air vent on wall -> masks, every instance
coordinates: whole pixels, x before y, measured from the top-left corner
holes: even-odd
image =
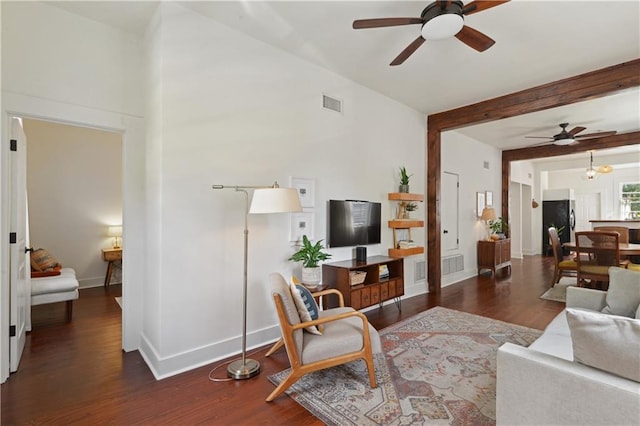
[[[442,275],[446,275],[465,270],[464,269],[464,259],[463,255],[452,255],[454,256],[442,257]]]
[[[342,101],[339,100],[325,95],[323,95],[323,108],[332,110],[333,111],[340,113],[342,113]]]
[[[414,267],[414,282],[417,282],[425,280],[426,276],[425,260],[421,260],[420,261],[416,261]]]

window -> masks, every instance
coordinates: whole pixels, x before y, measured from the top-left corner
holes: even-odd
[[[635,182],[633,183],[623,183],[621,187],[621,211],[623,219],[640,219],[640,182]]]

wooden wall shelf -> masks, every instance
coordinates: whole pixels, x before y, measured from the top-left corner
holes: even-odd
[[[389,193],[388,195],[388,199],[394,201],[420,201],[420,202],[424,201],[424,194],[404,193],[394,192],[396,193]]]
[[[401,257],[424,253],[424,247],[419,247],[399,248],[399,242],[397,232],[397,230],[407,230],[407,239],[411,240],[411,228],[420,228],[424,227],[424,220],[408,219],[393,219],[388,221],[388,227],[393,230],[393,247],[388,250],[389,256],[397,258],[397,257]],[[402,205],[408,202],[420,202],[424,201],[424,194],[406,193],[395,192],[393,193],[388,193],[388,199],[392,201],[397,201]]]

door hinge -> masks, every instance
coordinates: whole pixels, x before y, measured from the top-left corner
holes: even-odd
[[[17,151],[17,140],[13,139],[11,139],[10,142],[10,151]]]
[[[17,236],[16,232],[11,232],[10,235],[10,244],[15,244],[17,240]]]
[[[16,327],[15,325],[11,325],[9,328],[9,337],[15,337],[16,335]]]

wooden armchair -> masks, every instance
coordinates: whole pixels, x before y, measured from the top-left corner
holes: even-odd
[[[553,251],[554,259],[554,274],[551,287],[558,283],[561,277],[566,276],[577,277],[577,264],[575,260],[571,259],[564,259],[562,248],[557,231],[556,227],[549,227],[548,230],[549,237]]]
[[[369,324],[366,316],[352,308],[343,306],[319,312],[319,319],[302,323],[289,286],[281,274],[274,273],[269,276],[271,288],[282,332],[282,338],[291,366],[291,372],[266,399],[267,402],[271,401],[306,374],[315,371],[335,366],[359,359],[363,359],[367,366],[371,388],[377,387],[373,359],[373,348],[380,350],[379,336],[376,330]],[[323,324],[322,335],[317,335],[302,331],[306,327]],[[342,303],[342,295],[338,290],[331,289],[314,293],[314,297],[337,292]],[[281,346],[279,341],[267,354],[268,356]]]

